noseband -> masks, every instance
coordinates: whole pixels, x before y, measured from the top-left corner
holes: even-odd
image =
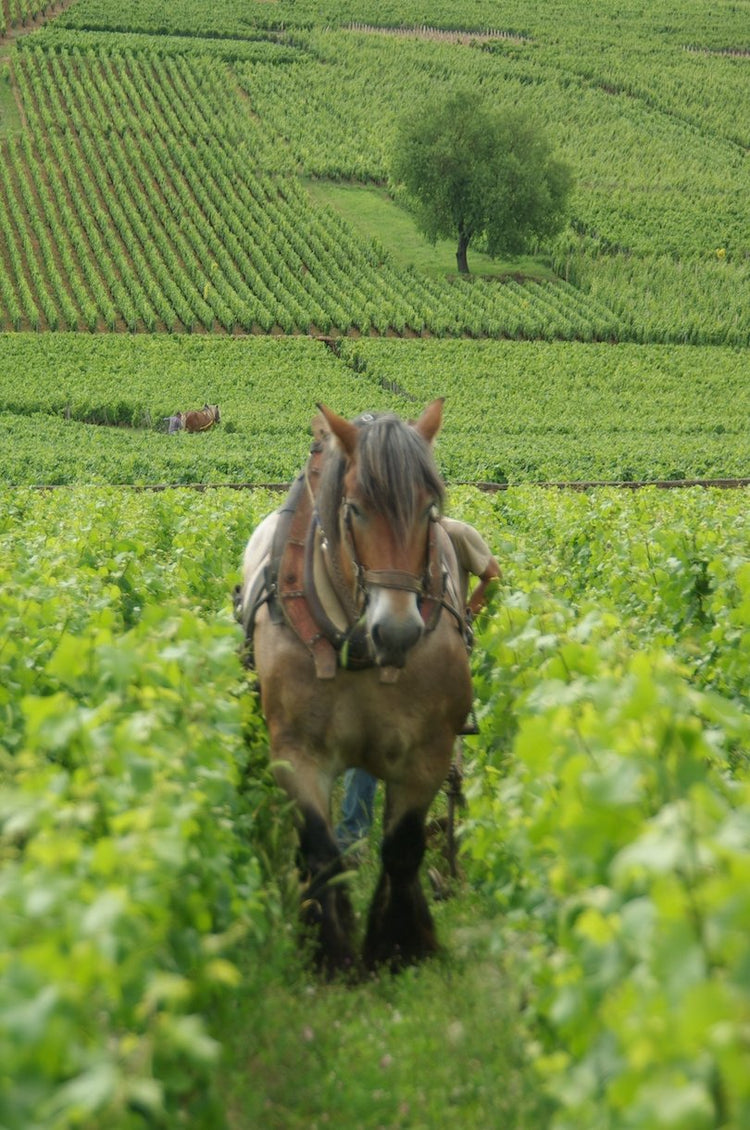
[[[439,518],[436,507],[431,507],[430,518],[430,531],[425,570],[421,576],[405,570],[392,569],[370,570],[364,568],[358,558],[351,523],[351,502],[345,498],[341,502],[339,513],[339,522],[341,533],[341,540],[351,561],[356,578],[359,598],[358,605],[361,610],[367,602],[370,586],[393,590],[411,592],[419,596],[426,594],[430,566],[433,556],[432,548],[435,524]]]

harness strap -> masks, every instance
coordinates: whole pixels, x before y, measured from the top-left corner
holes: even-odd
[[[327,551],[329,541],[323,529],[316,511],[316,521],[322,533],[326,547],[325,559],[328,575],[337,598],[349,621],[353,623],[358,620],[362,609],[357,603],[354,595],[347,583],[336,555]],[[348,524],[345,520],[340,522],[342,541],[351,559],[355,572],[357,568],[356,558]]]
[[[359,611],[351,598],[345,604],[339,587],[335,582],[331,567],[337,560],[327,554],[324,563],[329,582],[345,616],[348,627],[343,629],[331,619],[323,603],[315,583],[314,559],[318,538],[321,531],[318,515],[314,512],[308,536],[305,557],[305,592],[312,616],[323,634],[329,639],[337,653],[339,666],[349,669],[361,669],[372,665],[369,640]]]
[[[323,633],[311,610],[307,597],[305,582],[305,561],[308,532],[312,517],[314,494],[317,483],[315,476],[320,475],[321,445],[314,445],[305,473],[299,480],[305,489],[296,491],[296,503],[292,515],[279,564],[278,581],[278,593],[286,620],[313,656],[317,677],[323,679],[334,678],[336,670],[336,652],[333,644]]]
[[[453,552],[450,540],[437,520],[432,520],[429,527],[427,561],[424,586],[420,604],[420,610],[426,631],[431,631],[436,627],[444,607],[454,612],[453,606],[445,599],[448,580],[448,570],[445,563],[448,554]]]

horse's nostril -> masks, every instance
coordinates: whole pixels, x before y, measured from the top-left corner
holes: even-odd
[[[381,660],[385,658],[387,662],[396,665],[403,665],[407,651],[417,642],[421,635],[423,626],[421,620],[407,619],[396,621],[378,621],[372,624],[370,632],[373,645]]]

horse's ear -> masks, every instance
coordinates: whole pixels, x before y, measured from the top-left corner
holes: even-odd
[[[311,429],[314,440],[319,443],[323,443],[330,435],[330,429],[325,418],[322,413],[317,413],[311,422]]]
[[[330,431],[338,440],[348,458],[353,456],[356,448],[359,434],[359,429],[349,421],[333,412],[320,402],[317,405]]]
[[[428,444],[431,444],[440,429],[442,421],[442,411],[445,397],[440,397],[431,402],[424,410],[414,426],[416,430]]]

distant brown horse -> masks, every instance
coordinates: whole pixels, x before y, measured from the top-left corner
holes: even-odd
[[[190,411],[184,414],[183,423],[184,429],[189,432],[199,432],[208,430],[215,424],[220,423],[220,413],[218,405],[210,406],[206,403],[203,409]]]
[[[313,931],[318,961],[326,972],[354,966],[353,912],[342,874],[346,869],[331,826],[331,792],[335,778],[348,766],[362,767],[386,782],[382,869],[369,912],[364,949],[365,966],[398,968],[434,953],[438,941],[418,874],[425,850],[425,817],[451,765],[453,743],[471,707],[471,685],[454,551],[438,520],[445,491],[430,448],[442,419],[442,400],[432,402],[413,426],[394,415],[365,414],[351,423],[322,406],[310,459],[281,510],[263,520],[248,543],[235,607],[253,654],[276,778],[294,801],[298,817],[301,864],[306,883],[302,898],[302,918]]]

